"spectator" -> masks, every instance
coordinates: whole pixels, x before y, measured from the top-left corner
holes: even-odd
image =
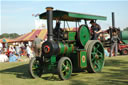
[[[22,46],[20,47],[25,47],[25,46],[23,42],[22,41],[20,45]]]
[[[32,46],[32,42],[30,41],[28,41],[28,45],[31,47]]]
[[[11,44],[9,47],[9,51],[12,53],[15,53],[15,49],[14,48]]]
[[[9,45],[6,52],[6,54],[9,58],[10,51],[9,50]]]
[[[27,49],[26,47],[27,55],[30,59],[34,56],[33,55],[32,51],[29,45],[27,43]]]
[[[110,39],[110,35],[106,33],[105,36],[105,40],[106,40]]]
[[[1,54],[0,55],[0,62],[7,62],[9,60],[7,56],[3,53]]]
[[[109,57],[109,53],[107,49],[108,48],[104,48],[104,52],[106,57]]]
[[[2,43],[0,43],[0,55],[2,53],[2,49],[3,47]]]
[[[34,41],[33,42],[33,46],[35,54],[35,56],[40,56],[40,53],[41,49],[40,51],[41,47],[41,41],[42,41],[39,37],[38,39],[38,35],[36,35]]]
[[[117,52],[118,52],[118,43],[121,40],[119,39],[117,30],[115,29],[113,30],[113,32],[112,32],[112,39],[111,40],[112,41],[111,53],[110,53],[110,57],[114,56],[114,55],[117,56]],[[113,54],[113,51],[115,51],[114,54]],[[113,55],[112,54],[113,54]]]
[[[12,62],[21,61],[20,56],[18,56],[18,54],[13,55],[15,54],[10,54],[9,58],[9,62]]]
[[[21,50],[18,44],[15,46],[16,55],[17,53],[20,57],[20,52]]]
[[[8,47],[8,43],[6,41],[5,46],[5,52],[6,52]]]

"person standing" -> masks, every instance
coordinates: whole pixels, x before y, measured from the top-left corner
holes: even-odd
[[[27,56],[30,60],[33,56],[33,54],[31,49],[29,45],[27,44],[26,50],[27,52]]]
[[[35,54],[35,56],[40,56],[41,46],[41,41],[42,41],[39,37],[38,39],[38,35],[36,35],[34,41],[33,42],[33,46]]]
[[[7,52],[8,47],[8,43],[6,41],[4,51]]]
[[[0,55],[2,52],[3,46],[1,42],[0,45]]]
[[[111,38],[112,42],[111,47],[112,45],[111,49],[110,53],[111,51],[110,56],[110,57],[115,56],[117,56],[118,50],[118,43],[120,40],[118,36],[117,30],[115,29],[114,28],[112,35],[112,40]],[[113,55],[113,53],[114,53],[114,54]]]
[[[90,23],[92,25],[91,28],[93,33],[92,36],[92,40],[97,40],[97,39],[101,32],[101,28],[100,25],[95,22],[93,21],[95,20],[91,20]]]
[[[17,44],[16,43],[15,50],[18,56],[20,56],[20,50],[21,52],[19,45]]]

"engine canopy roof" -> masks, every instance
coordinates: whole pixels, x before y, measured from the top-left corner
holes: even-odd
[[[53,10],[53,20],[57,20],[55,19],[66,21],[79,21],[83,19],[88,20],[106,20],[107,18],[108,17],[96,15],[89,14],[85,14],[81,13],[71,12],[59,10]],[[47,17],[46,13],[48,12],[45,12],[39,15],[40,20],[41,19],[46,19],[46,15]]]

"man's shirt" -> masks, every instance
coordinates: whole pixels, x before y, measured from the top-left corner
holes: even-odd
[[[100,29],[101,31],[101,29],[100,25],[96,24],[97,25],[92,25],[91,27],[94,33],[96,31],[97,33]]]

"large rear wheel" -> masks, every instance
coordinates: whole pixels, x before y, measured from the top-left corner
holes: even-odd
[[[69,79],[72,73],[72,64],[71,60],[67,57],[63,57],[59,60],[58,65],[58,73],[59,77],[61,80],[65,80]]]
[[[84,48],[86,49],[86,52],[88,48],[90,43],[94,41],[92,40],[88,40],[88,41],[85,46]]]
[[[29,69],[30,75],[33,77],[31,78],[36,78],[41,77],[42,73],[42,65],[41,58],[39,57],[33,57],[30,61],[29,65]]]
[[[87,71],[90,73],[100,72],[102,69],[104,65],[104,49],[100,41],[96,40],[91,40],[90,44],[87,44],[89,45],[85,47],[89,47],[87,49]]]

